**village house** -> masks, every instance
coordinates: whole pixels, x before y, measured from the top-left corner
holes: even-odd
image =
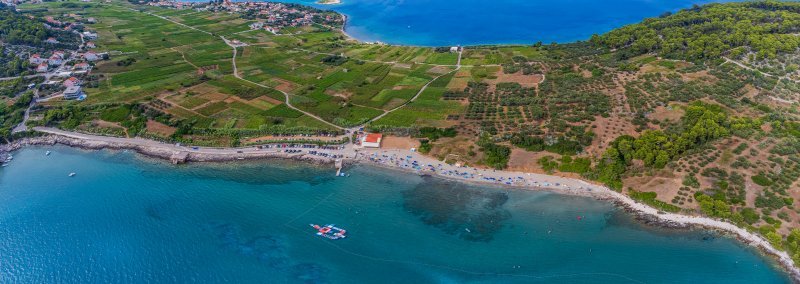
[[[89,51],[84,54],[83,55],[84,59],[88,61],[95,61],[100,60],[100,58],[98,54],[92,51]]]
[[[87,48],[96,48],[96,45],[92,42],[90,41],[86,43],[85,46]]]
[[[70,86],[72,87],[68,87],[64,90],[63,95],[64,99],[70,100],[73,99],[79,99],[83,94],[83,93],[80,86]]]
[[[280,29],[276,27],[266,26],[265,25],[264,29],[274,34],[278,34],[280,31]]]
[[[39,64],[36,69],[37,72],[43,73],[48,71],[48,64],[43,62],[44,63]]]
[[[52,44],[56,44],[60,42],[53,37],[50,37],[44,42]]]
[[[53,55],[49,57],[48,61],[47,61],[49,65],[53,66],[57,66],[62,64],[63,62],[63,58],[57,54],[53,54]]]
[[[83,37],[88,39],[93,40],[98,38],[98,34],[95,32],[87,31],[85,31],[82,33]]]
[[[41,57],[39,54],[32,54],[29,59],[29,63],[32,65],[38,65],[44,62],[46,62],[46,60],[42,58]]]
[[[255,22],[251,24],[250,23],[249,27],[254,30],[260,29],[264,26],[264,22]]]
[[[78,63],[73,66],[73,70],[80,71],[85,71],[89,69],[89,64],[84,62],[80,62],[82,63]]]
[[[68,88],[71,87],[80,86],[81,83],[80,80],[75,77],[71,77],[69,78],[63,82],[63,85]]]
[[[378,133],[371,133],[364,135],[361,142],[361,145],[366,148],[380,148],[380,144],[382,139],[382,134]]]

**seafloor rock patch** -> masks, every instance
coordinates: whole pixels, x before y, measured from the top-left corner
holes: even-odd
[[[409,190],[403,192],[404,208],[418,217],[426,224],[436,227],[449,234],[455,235],[464,240],[486,242],[490,241],[497,232],[502,229],[504,221],[510,219],[511,213],[502,207],[508,200],[508,196],[505,192],[479,190],[460,183],[444,181],[432,178],[426,178],[424,182]]]

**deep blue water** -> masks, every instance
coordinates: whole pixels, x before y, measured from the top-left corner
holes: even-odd
[[[362,41],[379,41],[393,44],[434,46],[496,44],[529,44],[541,41],[546,44],[552,42],[563,43],[589,39],[592,34],[600,34],[625,25],[638,22],[648,17],[656,17],[665,12],[673,12],[690,7],[694,4],[703,4],[715,2],[727,2],[731,0],[523,0],[344,0],[338,5],[315,5],[316,0],[276,0],[280,2],[300,3],[338,11],[348,16],[347,33]]]
[[[62,147],[30,148],[17,152],[10,166],[0,169],[0,283],[144,283],[148,282],[251,283],[511,283],[551,282],[562,283],[780,283],[789,281],[773,262],[734,240],[703,231],[666,230],[640,226],[631,217],[606,202],[551,193],[472,186],[364,166],[348,169],[351,178],[333,178],[333,170],[286,162],[175,166],[126,152],[90,152]],[[349,238],[332,242],[314,235],[308,223],[334,223],[349,230]]]

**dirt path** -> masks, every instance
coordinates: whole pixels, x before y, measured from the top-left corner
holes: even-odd
[[[344,130],[344,128],[327,121],[313,114],[300,109],[295,107],[296,106],[291,105],[290,98],[291,95],[283,91],[276,89],[272,87],[248,80],[239,75],[238,69],[236,63],[236,59],[238,51],[236,45],[234,45],[223,36],[220,36],[221,39],[232,48],[233,52],[232,60],[233,73],[234,77],[238,79],[261,87],[275,90],[279,92],[284,95],[285,99],[284,103],[290,108],[298,111],[304,114],[328,125],[340,130]]]

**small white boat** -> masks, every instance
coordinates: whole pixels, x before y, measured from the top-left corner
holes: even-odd
[[[49,156],[51,153],[51,151],[46,151],[46,156]]]
[[[72,177],[73,177],[77,174],[74,172],[71,173],[67,176]]]

